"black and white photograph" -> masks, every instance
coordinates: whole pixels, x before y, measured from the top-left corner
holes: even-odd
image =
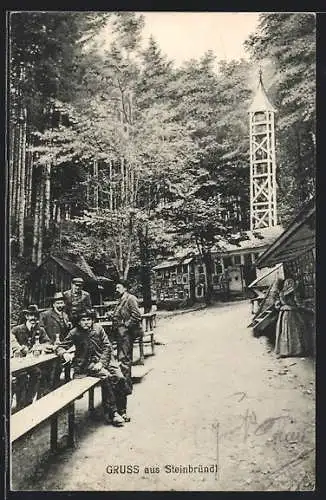
[[[270,12],[78,10],[7,10],[6,88],[7,142],[6,180],[8,253],[8,318],[6,336],[8,444],[7,463],[10,491],[35,492],[229,492],[316,491],[316,420],[315,393],[316,328],[315,241],[316,157],[316,12]]]

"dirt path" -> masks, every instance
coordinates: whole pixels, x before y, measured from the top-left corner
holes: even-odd
[[[39,467],[36,475],[24,489],[80,491],[144,490],[157,491],[235,491],[312,490],[314,486],[314,428],[315,418],[314,395],[314,365],[311,360],[297,358],[278,360],[270,352],[265,340],[253,338],[250,329],[246,328],[250,317],[250,306],[246,302],[164,318],[160,321],[157,330],[160,337],[167,345],[157,347],[157,355],[145,361],[153,369],[141,383],[136,386],[129,404],[132,421],[123,428],[116,429],[81,417],[77,448],[72,451],[64,451]],[[189,467],[211,467],[211,472],[180,472],[177,467]],[[139,472],[123,473],[124,465],[138,466]],[[119,472],[111,473],[113,466],[121,466]],[[25,451],[33,449],[25,444]]]

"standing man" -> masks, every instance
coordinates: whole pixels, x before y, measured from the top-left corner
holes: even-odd
[[[64,297],[62,292],[57,292],[51,299],[51,307],[40,315],[40,324],[45,330],[52,343],[56,342],[57,335],[59,335],[60,341],[64,340],[69,330],[71,329],[72,325],[66,312],[64,312],[65,304]]]
[[[83,311],[92,307],[90,295],[89,293],[83,290],[84,281],[82,278],[74,277],[71,282],[71,289],[63,293],[66,309],[70,322],[74,323],[76,316]]]
[[[119,302],[113,312],[112,316],[114,332],[116,336],[117,344],[117,356],[120,363],[121,369],[127,381],[129,388],[129,394],[132,394],[132,378],[131,371],[133,356],[133,342],[138,337],[143,336],[143,332],[141,324],[141,313],[138,305],[138,301],[136,297],[128,292],[128,286],[125,281],[121,280],[116,284],[116,291],[120,297]],[[117,401],[118,410],[126,422],[130,421],[127,411],[127,395],[122,395]]]
[[[98,324],[94,324],[94,315],[93,311],[87,310],[78,314],[76,321],[76,326],[71,330],[63,341],[56,347],[56,353],[67,362],[72,361],[72,365],[74,369],[74,378],[80,378],[86,376],[93,376],[101,379],[102,401],[105,422],[113,425],[119,427],[124,425],[124,420],[117,411],[117,398],[119,394],[126,392],[126,382],[121,371],[118,363],[114,356],[113,349],[105,331],[102,326]],[[75,357],[68,351],[72,346],[76,346]]]
[[[12,328],[11,335],[18,341],[12,344],[12,348],[17,352],[18,348],[17,343],[20,346],[20,354],[24,356],[31,352],[36,340],[37,335],[41,344],[50,344],[51,342],[43,327],[39,326],[38,322],[39,318],[39,311],[37,305],[30,305],[23,312],[25,318],[25,322]],[[34,398],[39,394],[41,382],[41,371],[38,367],[29,372],[29,375],[23,373],[17,377],[16,384],[16,392],[17,410],[33,402]]]

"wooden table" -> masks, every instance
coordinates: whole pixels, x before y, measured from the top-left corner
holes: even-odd
[[[28,371],[32,368],[42,365],[52,360],[58,359],[57,355],[53,353],[43,354],[39,356],[34,356],[29,354],[25,357],[15,357],[10,359],[10,370],[12,375],[17,375],[22,372]]]
[[[35,400],[52,391],[60,382],[60,374],[62,370],[62,361],[57,355],[52,353],[35,356],[29,354],[25,357],[20,358],[16,357],[10,359],[10,366],[12,389],[12,401],[15,394],[16,396],[16,406],[12,409],[13,413],[22,409],[30,404]],[[70,380],[70,366],[69,371],[65,368],[65,381]]]

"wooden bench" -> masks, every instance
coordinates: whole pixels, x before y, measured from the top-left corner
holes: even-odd
[[[150,312],[142,314],[142,323],[144,334],[142,338],[136,340],[140,346],[140,350],[142,349],[144,355],[144,345],[151,345],[151,355],[155,355],[155,334],[154,330],[156,326],[156,312]],[[142,348],[141,344],[142,342]]]
[[[89,392],[89,409],[91,412],[94,408],[94,387],[101,382],[99,378],[87,376],[88,377],[74,379],[23,409],[11,416],[10,427],[10,439],[12,443],[31,431],[45,421],[50,420],[50,445],[51,451],[56,451],[58,444],[58,416],[61,411],[67,409],[68,413],[68,446],[74,446],[75,440],[75,401],[80,398],[87,392]]]
[[[144,345],[151,345],[151,355],[155,355],[155,337],[154,330],[156,326],[156,312],[150,312],[142,314],[142,325],[144,333],[144,337],[135,338],[134,343],[139,345],[139,353],[140,357],[138,363],[144,363]],[[100,321],[98,317],[99,323],[104,328],[108,335],[112,343],[116,352],[117,346],[116,342],[111,336],[112,320],[101,320]]]

